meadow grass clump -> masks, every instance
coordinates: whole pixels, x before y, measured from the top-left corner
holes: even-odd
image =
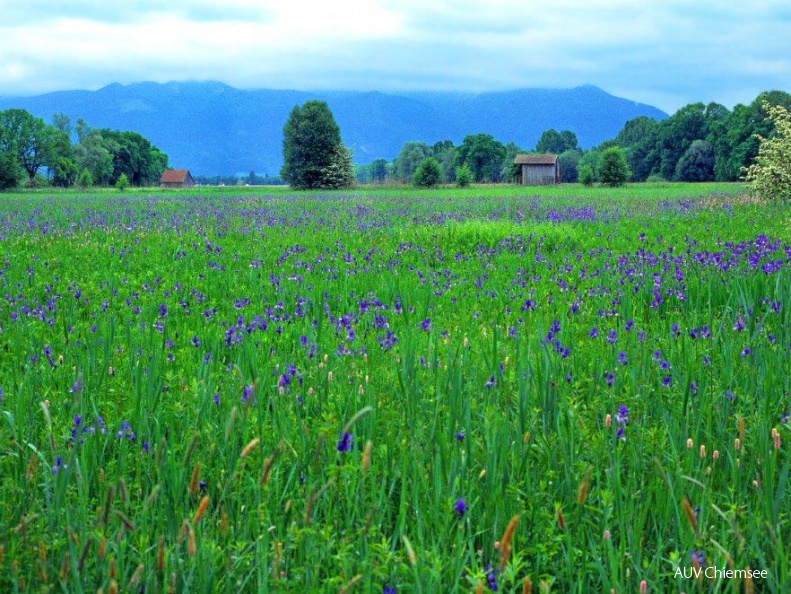
[[[789,440],[791,245],[787,241],[790,206],[746,200],[741,186],[670,184],[607,189],[492,187],[292,194],[280,189],[263,196],[244,189],[221,191],[20,194],[3,196],[0,208],[0,590],[350,591],[541,591],[789,590]],[[678,568],[711,567],[768,571],[765,580],[677,578]]]

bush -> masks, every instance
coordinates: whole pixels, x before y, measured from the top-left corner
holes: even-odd
[[[414,184],[419,187],[434,187],[442,180],[442,170],[438,161],[432,157],[426,157],[420,164],[413,177]]]
[[[668,181],[660,174],[650,174],[646,180],[646,182],[651,183],[665,183]]]
[[[755,136],[760,140],[759,151],[754,163],[744,170],[748,181],[752,182],[753,189],[759,197],[774,200],[791,200],[791,114],[782,106],[771,106],[768,102],[764,102],[763,109],[768,114],[767,118],[774,123],[775,133],[772,137]]]
[[[715,173],[714,175],[715,155],[713,145],[707,141],[703,140],[695,140],[677,163],[675,171],[675,179],[679,181],[692,182],[705,182],[714,181]]]
[[[605,185],[612,187],[616,187],[623,186],[629,178],[631,174],[622,149],[618,147],[611,147],[604,151],[601,155],[599,163],[599,179]]]
[[[11,151],[0,151],[0,191],[9,189],[13,189],[18,186],[23,174],[16,157]]]
[[[583,165],[579,167],[578,174],[578,181],[585,186],[591,187],[595,181],[595,177],[593,169],[590,165]]]
[[[78,186],[84,189],[93,186],[94,182],[92,175],[88,169],[83,169],[78,178]]]
[[[468,187],[472,183],[473,175],[471,170],[466,163],[459,166],[456,170],[456,183],[458,187],[463,188]]]
[[[116,188],[122,191],[127,189],[130,184],[127,175],[124,173],[122,173],[116,182],[115,185]]]

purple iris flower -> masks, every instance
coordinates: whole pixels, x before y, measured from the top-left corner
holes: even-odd
[[[353,442],[353,435],[349,432],[344,432],[340,437],[337,446],[337,451],[341,453],[345,453],[351,451]]]
[[[453,507],[458,519],[462,519],[466,512],[467,512],[468,508],[464,499],[460,497],[455,503]]]

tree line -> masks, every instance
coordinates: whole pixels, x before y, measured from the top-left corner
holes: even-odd
[[[393,161],[382,159],[356,167],[356,180],[361,183],[382,183],[389,181],[412,183],[421,164],[425,159],[434,159],[440,167],[439,183],[454,183],[459,167],[469,167],[475,182],[511,182],[519,173],[512,164],[516,154],[550,153],[559,155],[561,181],[589,184],[600,182],[616,185],[621,182],[664,181],[704,182],[709,181],[738,181],[757,156],[761,137],[770,137],[775,127],[763,103],[791,109],[791,94],[779,91],[769,91],[761,94],[748,105],[738,104],[731,110],[717,103],[694,103],[683,107],[666,119],[659,121],[643,116],[628,121],[615,138],[603,142],[587,151],[580,148],[576,135],[571,131],[546,130],[541,136],[535,147],[527,149],[510,142],[504,144],[486,133],[466,136],[458,147],[450,139],[432,144],[415,141],[406,142]]]
[[[22,109],[0,110],[0,189],[11,189],[23,184],[29,187],[53,186],[62,187],[119,186],[117,187],[155,185],[168,165],[168,156],[137,132],[92,128],[80,117],[74,126],[66,114],[54,114],[51,125]]]

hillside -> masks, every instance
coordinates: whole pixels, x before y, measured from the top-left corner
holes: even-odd
[[[532,89],[474,94],[443,92],[391,94],[376,92],[311,92],[280,90],[241,90],[216,82],[175,82],[163,84],[146,82],[127,85],[113,84],[96,91],[65,91],[30,97],[0,97],[0,110],[19,106],[48,121],[55,112],[64,112],[75,120],[82,116],[91,126],[136,131],[147,137],[168,154],[172,165],[191,169],[194,174],[211,175],[253,171],[277,175],[281,164],[282,127],[293,105],[315,98],[327,100],[342,130],[344,142],[353,149],[355,162],[366,163],[378,158],[393,159],[406,140],[433,142],[449,138],[458,144],[466,134],[487,132],[504,142],[512,141],[525,148],[532,148],[543,131],[550,128],[574,130],[582,146],[589,147],[616,135],[626,121],[642,114],[659,120],[668,116],[659,109],[613,96],[591,85],[568,89]]]

